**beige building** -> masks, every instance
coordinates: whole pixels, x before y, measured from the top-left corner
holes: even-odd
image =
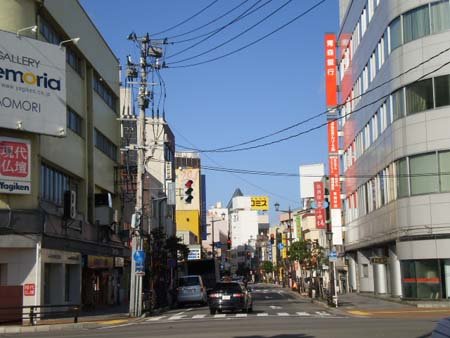
[[[118,162],[120,138],[119,114],[119,61],[77,0],[43,0],[0,1],[0,29],[7,32],[1,32],[12,44],[1,51],[0,69],[12,68],[9,78],[2,76],[0,115],[8,114],[18,127],[13,128],[5,121],[0,121],[0,137],[28,145],[28,182],[19,181],[7,184],[0,180],[0,185],[10,187],[10,191],[0,190],[0,286],[24,287],[23,300],[18,301],[20,305],[82,303],[86,305],[111,304],[126,299],[126,283],[123,258],[130,254],[118,235],[120,217],[116,211],[120,209],[115,178],[115,168]],[[10,93],[3,84],[15,79],[15,85],[27,94],[20,99],[22,111],[27,109],[26,102],[43,100],[39,107],[41,115],[35,121],[19,120],[20,112],[9,112],[6,99]],[[63,121],[56,136],[47,136],[46,125],[51,125],[55,121]],[[60,83],[61,95],[50,106],[45,105],[52,97],[51,86],[57,88]],[[59,72],[55,80],[40,72],[44,66]],[[4,57],[10,50],[29,51],[29,55],[15,55],[16,59]],[[51,61],[61,53],[62,67],[56,67]],[[10,162],[3,155],[0,159],[3,167]],[[3,142],[0,153],[5,154],[7,148]],[[49,51],[54,51],[50,58],[43,56]],[[17,72],[18,66],[25,67],[22,73]],[[64,41],[79,37],[79,41]],[[14,191],[14,187],[27,190]],[[43,130],[39,131],[39,121]],[[38,126],[33,130],[34,122]],[[20,37],[15,34],[20,30]]]

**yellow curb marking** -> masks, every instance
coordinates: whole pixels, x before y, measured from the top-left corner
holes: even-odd
[[[126,323],[129,321],[126,319],[118,319],[114,320],[100,321],[97,323],[102,324],[110,324],[114,325],[119,324]]]
[[[355,315],[365,316],[369,316],[370,314],[370,313],[362,311],[353,310],[351,311],[346,311],[349,313]]]
[[[381,314],[399,314],[420,313],[450,313],[450,309],[430,309],[428,310],[413,310],[393,311],[371,311],[371,312],[355,310],[347,311],[349,313],[354,315],[367,316]]]

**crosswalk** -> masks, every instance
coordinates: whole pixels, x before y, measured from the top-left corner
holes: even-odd
[[[205,314],[193,314],[183,313],[171,314],[147,318],[145,322],[172,321],[184,320],[193,319],[193,320],[200,319],[231,319],[235,318],[258,317],[267,317],[271,316],[278,317],[303,317],[314,318],[341,317],[325,311],[313,311],[309,312],[271,312],[273,313],[265,312],[243,313],[221,313],[213,315]]]

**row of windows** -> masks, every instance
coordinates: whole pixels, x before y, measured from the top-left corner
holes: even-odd
[[[67,107],[67,127],[80,136],[84,136],[82,134],[83,118],[77,114],[74,110],[69,107]]]
[[[377,139],[392,122],[403,117],[431,109],[450,105],[450,74],[437,77],[431,78],[416,82],[401,88],[392,93],[383,103],[375,113],[366,125],[356,136],[351,145],[344,151],[342,161],[344,172],[353,165],[356,161]]]
[[[40,169],[40,198],[43,200],[54,203],[57,205],[62,205],[64,201],[64,192],[68,190],[73,190],[78,194],[78,184],[74,179],[60,171],[46,164],[42,163]]]
[[[392,163],[367,182],[359,187],[355,192],[351,194],[344,200],[345,220],[347,224],[360,217],[365,215],[399,198],[424,194],[444,192],[450,192],[450,151],[435,152],[411,156],[400,159]]]
[[[42,16],[40,19],[40,32],[46,40],[50,43],[58,45],[63,39],[52,26],[49,22],[45,20]],[[66,61],[81,77],[83,73],[82,63],[82,59],[74,50],[67,46],[66,47]]]
[[[94,89],[97,93],[103,100],[112,110],[116,111],[116,97],[113,92],[113,91],[108,88],[104,83],[100,76],[96,74],[95,73],[93,81],[93,85]]]
[[[342,112],[343,117],[342,124],[349,118],[351,113],[359,103],[361,96],[365,93],[392,51],[403,44],[430,34],[435,34],[450,29],[450,7],[449,0],[443,0],[416,8],[405,13],[394,19],[386,29],[379,41],[368,62],[355,82],[350,95],[347,99],[345,106]],[[340,65],[340,72],[341,82],[343,79],[346,65],[350,65],[349,52],[345,50],[343,59]]]
[[[345,72],[350,65],[350,60],[353,56],[361,41],[372,19],[376,9],[380,5],[380,0],[367,0],[364,8],[352,34],[350,41],[347,42],[347,47],[344,52],[344,56],[340,65],[340,73],[342,77]]]
[[[106,155],[111,159],[114,161],[117,161],[117,146],[98,130],[96,128],[95,131],[95,146]]]

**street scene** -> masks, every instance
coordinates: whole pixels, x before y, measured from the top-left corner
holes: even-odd
[[[0,0],[0,337],[181,337],[288,338],[331,337],[450,337],[450,0]]]

